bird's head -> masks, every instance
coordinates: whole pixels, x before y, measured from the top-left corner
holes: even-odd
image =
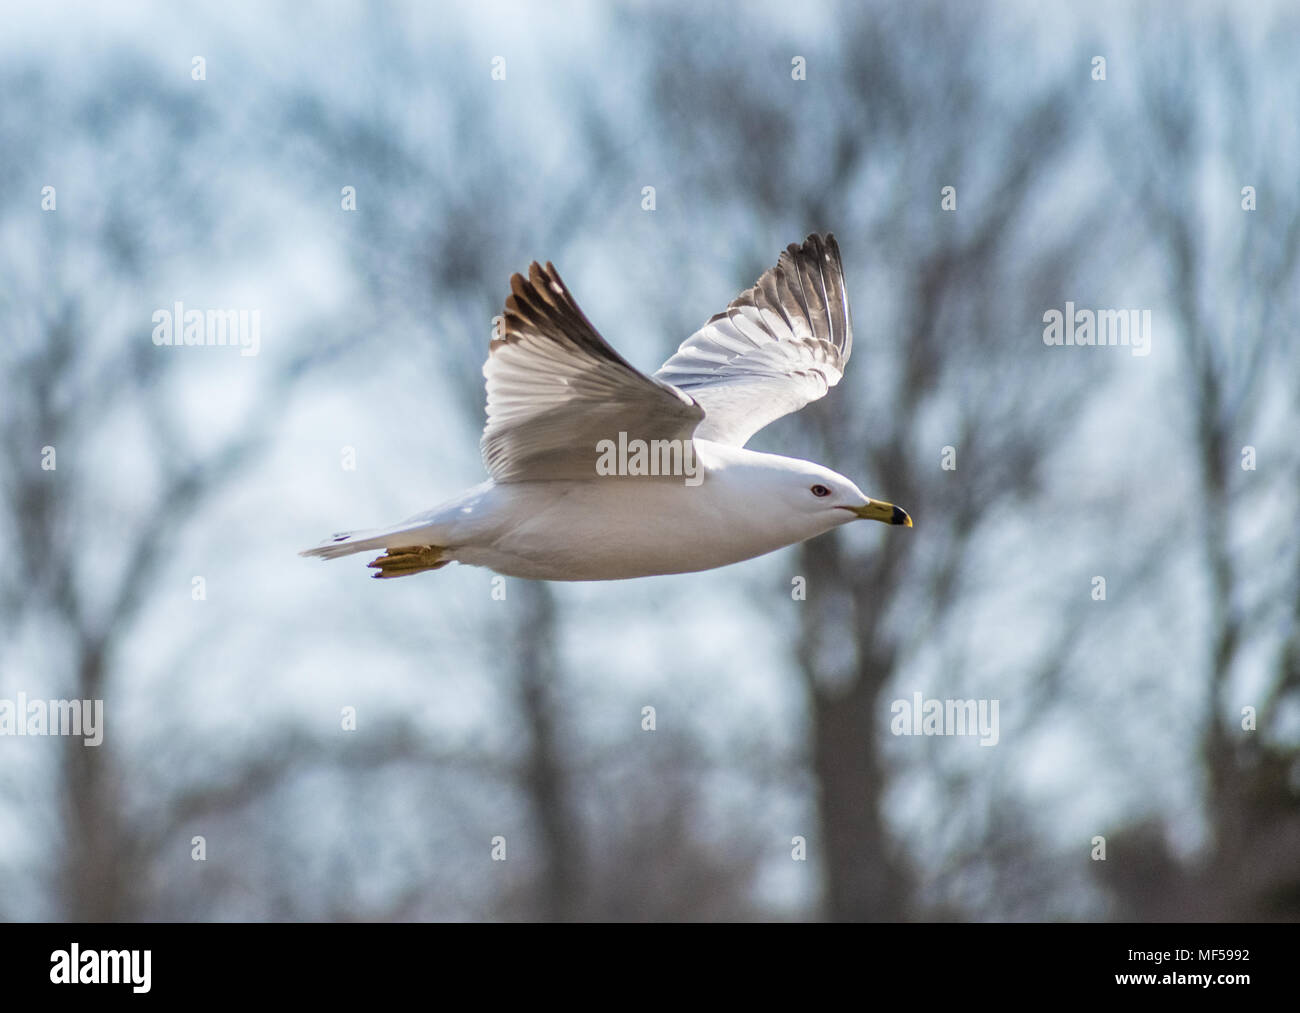
[[[831,470],[809,462],[798,461],[782,480],[783,497],[792,508],[822,523],[826,530],[859,519],[876,520],[887,524],[913,527],[912,520],[905,510],[890,503],[868,497],[851,480]]]

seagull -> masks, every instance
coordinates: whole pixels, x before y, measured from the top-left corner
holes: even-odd
[[[830,233],[788,246],[773,268],[687,339],[652,377],[637,370],[600,335],[579,308],[553,265],[532,262],[528,276],[513,275],[504,315],[484,366],[487,418],[480,449],[491,479],[424,513],[392,527],[337,534],[300,555],[329,559],[380,548],[385,552],[368,564],[378,579],[406,576],[459,562],[513,577],[555,581],[600,581],[702,571],[757,557],[862,519],[912,527],[911,517],[898,506],[868,497],[847,477],[813,462],[744,449],[755,431],[823,396],[839,382],[851,352],[852,324],[838,243]]]

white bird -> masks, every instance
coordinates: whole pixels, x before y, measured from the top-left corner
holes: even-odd
[[[765,554],[862,518],[911,527],[911,518],[899,507],[867,497],[850,479],[813,462],[743,449],[750,436],[769,423],[821,397],[839,381],[851,350],[851,318],[838,245],[830,233],[789,247],[759,281],[692,335],[652,377],[637,371],[591,326],[551,264],[512,276],[502,337],[492,340],[486,364],[487,420],[480,447],[491,480],[394,527],[338,534],[301,555],[333,558],[365,550],[387,550],[369,564],[380,578],[403,576],[459,562],[522,578],[571,581],[619,579],[711,569]]]

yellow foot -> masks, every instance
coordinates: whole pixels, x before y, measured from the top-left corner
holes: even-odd
[[[410,546],[386,550],[385,554],[366,564],[381,571],[371,575],[376,578],[388,578],[405,576],[428,570],[438,569],[448,564],[450,560],[442,558],[445,548],[438,546]]]

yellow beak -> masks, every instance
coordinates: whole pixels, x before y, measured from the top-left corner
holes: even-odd
[[[899,525],[913,527],[913,522],[909,515],[901,508],[889,503],[872,499],[868,499],[867,503],[858,508],[844,507],[861,519],[874,520],[893,525]]]

